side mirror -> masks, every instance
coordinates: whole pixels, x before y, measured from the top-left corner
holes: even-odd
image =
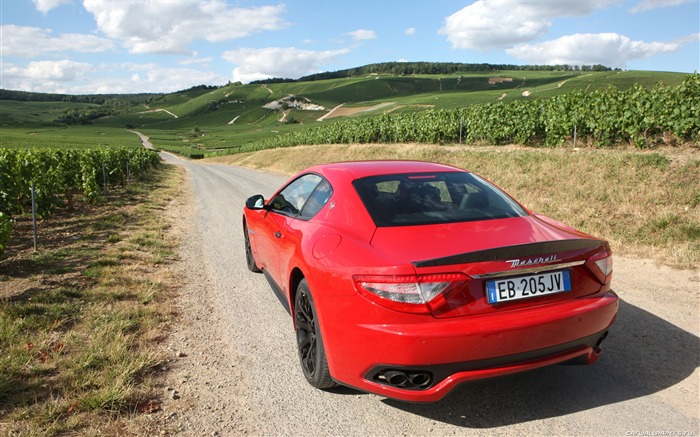
[[[254,210],[257,210],[264,209],[264,198],[263,196],[258,194],[258,195],[251,196],[251,197],[247,199],[245,204],[247,208]]]

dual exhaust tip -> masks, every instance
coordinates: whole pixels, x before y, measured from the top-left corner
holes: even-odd
[[[422,371],[405,371],[397,369],[387,369],[379,372],[375,377],[375,381],[391,386],[407,389],[424,389],[429,387],[433,381],[433,377],[430,372]]]

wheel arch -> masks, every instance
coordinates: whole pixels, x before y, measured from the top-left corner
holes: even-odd
[[[248,225],[247,224],[247,218],[245,214],[242,214],[242,229],[244,233],[247,232]]]
[[[290,312],[293,316],[294,312],[294,304],[298,286],[301,281],[305,279],[305,275],[299,267],[294,267],[290,275],[289,282],[289,296]],[[295,326],[295,321],[292,315],[292,321]]]

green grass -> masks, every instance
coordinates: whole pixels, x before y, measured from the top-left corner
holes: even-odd
[[[155,397],[153,380],[163,356],[158,347],[158,341],[172,316],[164,303],[168,300],[172,273],[157,266],[175,259],[174,244],[165,231],[170,225],[152,211],[162,211],[175,194],[181,177],[175,169],[164,169],[139,184],[110,194],[111,204],[100,207],[80,207],[82,214],[67,221],[56,218],[41,224],[42,232],[55,236],[68,235],[62,239],[44,238],[37,253],[24,249],[30,226],[26,219],[21,220],[4,256],[0,260],[0,287],[25,291],[0,299],[0,420],[3,430],[11,435],[111,434],[108,429],[139,433],[129,423],[129,418]],[[56,266],[71,265],[68,271],[55,272]]]
[[[60,126],[37,128],[39,127],[9,127],[1,129],[0,138],[0,147],[9,148],[44,147],[79,148],[102,146],[118,147],[125,146],[140,146],[140,141],[136,135],[122,128],[102,127],[95,125],[85,126]]]
[[[65,110],[75,108],[87,108],[95,106],[90,104],[61,102],[34,102],[3,100],[0,106],[0,127],[4,128],[11,127],[28,127],[32,128],[41,127],[51,127],[62,126],[54,121],[62,115]]]

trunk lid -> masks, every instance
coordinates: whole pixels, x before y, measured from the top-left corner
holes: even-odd
[[[528,216],[523,217],[461,223],[405,227],[390,227],[378,228],[370,243],[376,249],[414,266],[417,274],[464,273],[470,278],[463,286],[452,291],[437,308],[430,308],[434,316],[439,318],[463,316],[510,310],[580,297],[598,292],[609,285],[610,277],[609,272],[601,273],[591,256],[610,251],[607,242],[592,237],[544,217]],[[505,286],[496,281],[515,278],[519,281],[551,281],[551,274],[562,280],[565,275],[570,290],[489,303],[488,287]]]

